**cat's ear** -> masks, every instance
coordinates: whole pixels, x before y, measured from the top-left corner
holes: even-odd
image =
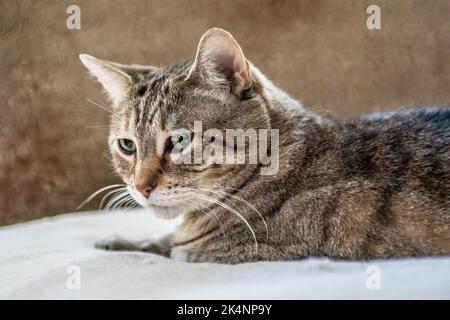
[[[230,89],[232,93],[238,95],[244,90],[250,87],[251,83],[249,64],[245,57],[241,48],[237,42],[229,32],[219,28],[212,28],[204,34],[199,43],[196,57],[188,77],[198,77],[207,84],[218,87]]]
[[[99,81],[102,84],[114,106],[116,106],[126,99],[131,86],[133,82],[131,75],[127,73],[121,68],[119,64],[112,63],[108,61],[101,60],[86,54],[80,54],[79,57],[81,61],[86,67]]]

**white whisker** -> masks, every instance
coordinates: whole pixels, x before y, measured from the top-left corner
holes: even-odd
[[[104,206],[105,202],[110,196],[120,192],[122,192],[126,190],[126,187],[123,187],[109,192],[104,195],[101,200],[99,207],[99,209],[102,209]]]
[[[107,210],[114,206],[116,202],[123,199],[123,198],[129,196],[128,191],[124,191],[120,193],[119,194],[114,196],[109,200],[104,209]]]
[[[82,207],[88,203],[99,194],[104,191],[111,189],[111,188],[122,187],[125,185],[123,184],[113,184],[115,185],[110,185],[102,188],[96,191],[84,200],[76,209],[77,210],[81,209]]]
[[[108,112],[113,115],[115,115],[115,113],[109,109],[105,106],[104,106],[99,103],[89,99],[86,100],[91,103]]]
[[[216,204],[220,206],[237,215],[243,222],[249,230],[252,235],[253,238],[255,243],[255,255],[257,255],[258,251],[258,243],[255,232],[247,220],[238,212],[226,204],[220,201],[206,195],[202,194],[196,193],[196,196],[201,198],[206,201]]]
[[[114,206],[111,208],[116,209],[117,209],[122,205],[124,205],[124,203],[130,200],[131,196],[131,195],[128,194],[128,195],[121,200],[116,202]]]
[[[224,191],[215,191],[211,189],[201,188],[199,189],[207,192],[211,192],[217,195],[222,196],[229,197],[239,201],[245,204],[250,207],[253,211],[257,213],[263,222],[265,227],[266,233],[266,243],[268,243],[269,233],[268,226],[266,221],[263,216],[257,209],[255,206],[246,200],[234,194]]]
[[[130,197],[132,198],[128,200],[123,204],[124,208],[130,209],[134,208],[139,207],[138,203],[135,201],[133,197]]]
[[[193,206],[195,210],[199,210],[204,213],[211,219],[211,215],[212,213],[213,217],[218,225],[219,225],[219,227],[223,236],[226,236],[224,230],[223,226],[220,220],[215,212],[211,209],[207,207],[189,200],[190,199],[185,199],[184,201]],[[207,209],[209,211],[207,211],[203,209]]]

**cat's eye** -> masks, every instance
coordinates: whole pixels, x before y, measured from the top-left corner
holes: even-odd
[[[118,142],[119,148],[121,151],[123,153],[127,155],[131,155],[135,153],[136,151],[136,147],[135,143],[131,140],[127,139],[119,139]]]

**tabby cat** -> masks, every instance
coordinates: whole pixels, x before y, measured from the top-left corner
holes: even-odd
[[[450,108],[446,107],[373,114],[353,119],[339,120],[308,110],[272,83],[252,64],[245,58],[240,46],[229,33],[214,27],[206,32],[200,41],[195,59],[161,68],[148,66],[126,65],[97,59],[88,55],[80,55],[81,61],[100,82],[108,94],[113,110],[109,142],[115,168],[122,177],[130,194],[137,203],[163,218],[172,218],[182,215],[183,221],[176,232],[157,242],[133,242],[118,238],[97,242],[96,247],[112,250],[138,250],[159,253],[178,260],[200,262],[236,263],[265,260],[290,260],[313,256],[324,256],[341,259],[367,259],[450,254]],[[189,164],[177,163],[174,148],[183,141],[183,136],[171,134],[178,128],[193,130],[194,121],[202,121],[203,130],[214,128],[222,132],[230,128],[253,129],[277,129],[279,142],[275,151],[269,143],[269,153],[278,153],[278,171],[274,174],[261,174],[262,162],[237,164],[206,161]],[[190,144],[224,143],[205,139],[199,142],[194,139]],[[191,152],[192,146],[183,145],[182,152]]]

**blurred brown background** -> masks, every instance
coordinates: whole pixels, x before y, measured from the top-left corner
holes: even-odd
[[[77,55],[83,52],[102,58],[127,63],[163,65],[193,56],[199,39],[208,28],[216,26],[229,30],[240,43],[247,57],[287,92],[317,110],[345,117],[365,112],[416,106],[450,103],[450,9],[448,0],[330,1],[313,0],[307,1],[268,0],[250,1],[177,0],[139,1],[22,1],[0,0],[0,225],[12,223],[74,210],[83,199],[98,188],[117,181],[112,172],[106,147],[107,128],[108,114],[90,103],[86,99],[105,103],[99,85],[89,78]],[[75,3],[81,7],[81,30],[67,30],[66,25],[66,7]],[[378,4],[381,8],[382,30],[368,30],[366,26],[368,4]]]

